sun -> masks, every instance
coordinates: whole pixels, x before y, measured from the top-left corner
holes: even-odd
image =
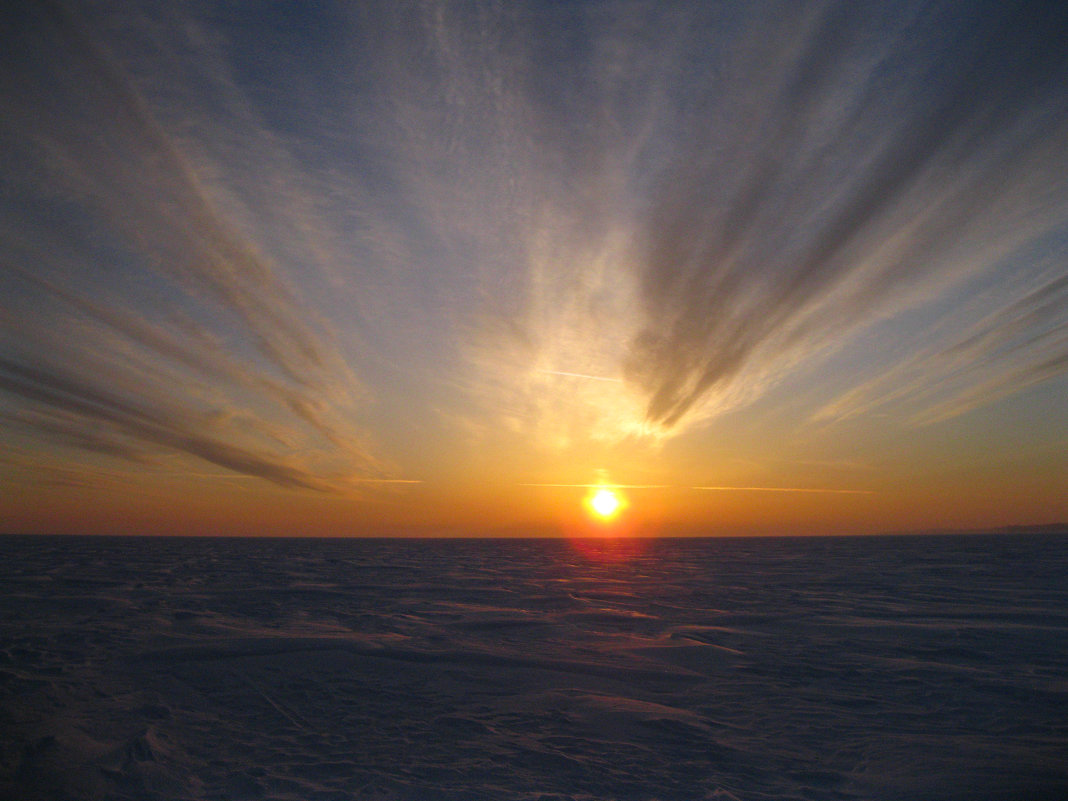
[[[621,511],[624,505],[622,498],[617,492],[608,487],[601,486],[591,489],[590,493],[585,500],[585,505],[593,517],[606,522],[615,518]]]
[[[611,517],[618,509],[620,504],[617,496],[609,490],[605,489],[601,489],[596,492],[591,500],[591,506],[596,514],[605,518]]]

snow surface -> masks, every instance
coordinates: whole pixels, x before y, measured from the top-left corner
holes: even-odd
[[[674,800],[834,799],[1068,799],[1068,535],[568,542],[556,540],[277,540],[0,537],[0,797],[16,799],[647,799]]]

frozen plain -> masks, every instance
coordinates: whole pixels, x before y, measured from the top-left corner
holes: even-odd
[[[0,537],[0,798],[58,799],[524,799],[723,800],[1068,799],[1068,535],[1036,535],[584,541],[550,540],[299,540],[179,538]]]

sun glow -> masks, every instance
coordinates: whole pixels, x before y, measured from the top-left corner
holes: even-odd
[[[624,509],[624,503],[619,493],[608,487],[601,486],[592,489],[585,501],[585,505],[591,515],[597,519],[605,522],[613,520]]]

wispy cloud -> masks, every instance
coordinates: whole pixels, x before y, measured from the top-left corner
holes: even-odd
[[[98,403],[72,405],[75,399],[104,398],[105,382],[125,374],[127,386],[140,379],[142,395],[169,394],[171,408],[148,424],[128,414],[107,422],[122,429],[123,435],[182,451],[222,466],[290,486],[325,488],[328,480],[237,446],[238,430],[204,438],[182,427],[204,413],[206,396],[195,387],[209,387],[218,408],[213,420],[252,420],[262,430],[297,424],[307,432],[285,438],[311,445],[318,436],[333,448],[333,461],[373,477],[388,469],[369,449],[370,436],[352,423],[366,392],[325,329],[268,256],[220,210],[202,180],[113,55],[99,41],[99,32],[63,5],[42,4],[5,20],[14,27],[3,95],[3,134],[23,160],[8,181],[11,199],[2,233],[5,249],[2,267],[16,295],[47,299],[32,312],[38,319],[7,315],[8,331],[40,330],[39,315],[55,308],[54,324],[72,333],[78,328],[91,337],[58,343],[48,358],[71,364],[83,356],[103,369],[94,379],[82,374],[77,392],[46,392],[53,379],[25,382],[40,371],[40,354],[23,347],[22,363],[6,361],[5,387],[28,403],[62,408],[86,419],[102,413]],[[155,271],[160,280],[138,278],[129,264]],[[116,292],[122,280],[138,282],[138,293]],[[86,434],[80,441],[102,453],[106,446]],[[40,218],[42,208],[61,222],[58,228]],[[236,417],[225,411],[236,399],[244,410]],[[110,303],[93,296],[97,292],[117,298]],[[128,452],[112,442],[112,456]],[[79,441],[74,431],[67,431],[67,441]]]
[[[786,53],[777,70],[741,63],[723,65],[716,92],[729,103],[734,88],[737,106],[720,110],[728,119],[748,121],[744,128],[732,130],[692,119],[695,146],[676,153],[644,225],[647,244],[641,291],[646,321],[631,343],[626,375],[648,395],[648,418],[669,427],[760,393],[770,380],[879,319],[925,303],[976,275],[996,271],[1004,254],[1022,248],[1063,223],[1068,205],[1065,160],[1050,155],[1068,142],[1062,109],[1066,98],[1066,54],[1056,42],[1065,30],[1064,13],[1047,4],[1006,5],[979,16],[953,8],[888,20],[861,4],[843,3],[791,32],[748,31],[766,41],[739,47],[741,54]],[[758,101],[752,113],[742,103],[754,94]],[[718,106],[709,86],[708,103]]]
[[[571,447],[582,441],[675,436],[716,415],[758,399],[789,374],[816,374],[826,356],[879,323],[923,312],[1007,271],[1027,271],[1036,247],[1063,226],[1068,210],[1068,167],[1059,153],[1068,148],[1068,128],[1060,111],[1068,99],[1068,59],[1059,43],[1065,15],[1049,4],[1007,4],[976,14],[952,4],[887,8],[855,2],[777,7],[773,22],[758,8],[695,7],[660,14],[639,3],[609,14],[597,9],[541,9],[534,14],[448,9],[410,26],[406,46],[423,52],[436,69],[394,64],[389,81],[398,88],[392,163],[417,165],[398,176],[430,237],[457,249],[436,259],[444,277],[454,263],[469,266],[471,302],[456,304],[461,353],[470,367],[455,380],[471,417],[517,431],[551,447]],[[565,55],[546,39],[555,26],[580,32]],[[562,382],[579,377],[624,379],[620,382]],[[547,92],[547,75],[568,91]]]
[[[814,417],[818,421],[842,420],[856,417],[893,404],[906,408],[909,421],[919,425],[937,422],[1062,375],[1068,368],[1068,276],[1061,275],[1018,297],[967,324],[956,319],[950,333],[943,333],[932,346],[925,347],[881,375],[854,388],[818,410]]]
[[[298,27],[272,7],[231,19],[197,5],[24,3],[0,16],[0,147],[6,155],[0,200],[0,414],[38,437],[113,459],[152,461],[170,453],[287,487],[347,491],[425,478],[419,464],[393,466],[389,446],[417,461],[440,445],[468,437],[494,449],[586,452],[664,443],[786,386],[811,387],[813,432],[826,421],[891,412],[914,424],[932,423],[1066,374],[1064,237],[1068,218],[1068,11],[1054,3],[842,2],[804,4],[303,4]],[[792,479],[748,477],[745,482],[791,485],[722,489],[794,492]],[[895,344],[877,352],[863,338],[879,335]],[[830,375],[827,363],[839,357],[850,366]]]
[[[93,438],[97,451],[104,445],[120,450],[124,439],[148,443],[188,454],[239,473],[257,476],[282,486],[321,490],[330,489],[329,484],[295,465],[212,437],[203,432],[211,427],[203,420],[184,419],[173,411],[167,412],[149,407],[138,400],[122,396],[64,372],[23,366],[0,358],[0,388],[40,405],[66,413],[74,420],[99,427]],[[55,425],[38,417],[24,419],[24,425],[55,433]]]

